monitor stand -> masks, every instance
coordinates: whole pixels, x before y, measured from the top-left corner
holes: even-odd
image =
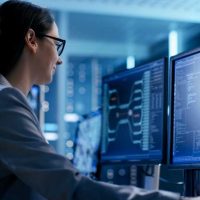
[[[158,190],[159,188],[160,172],[160,165],[154,165],[153,168],[154,166],[153,172],[153,176],[151,177],[152,176],[147,176],[145,177],[145,181],[144,188],[150,190]]]
[[[159,186],[160,174],[160,165],[155,165],[154,168],[154,179],[153,183],[154,187],[155,190],[159,190]]]
[[[200,196],[200,170],[194,169],[185,169],[184,172],[184,196],[189,197],[193,197]]]

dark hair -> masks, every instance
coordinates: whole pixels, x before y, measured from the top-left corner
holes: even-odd
[[[11,72],[18,61],[22,53],[23,49],[25,45],[25,36],[29,28],[33,29],[38,37],[43,34],[47,33],[50,29],[54,21],[53,17],[47,9],[40,7],[28,2],[19,0],[10,0],[0,5],[0,73],[5,76],[6,76]]]

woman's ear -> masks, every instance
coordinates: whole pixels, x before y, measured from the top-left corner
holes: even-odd
[[[36,53],[38,46],[37,39],[35,33],[36,32],[32,29],[29,29],[26,34],[25,37],[25,43],[28,49],[31,49],[29,50],[33,53]]]

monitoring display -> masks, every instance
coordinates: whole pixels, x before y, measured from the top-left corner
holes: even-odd
[[[172,77],[171,84],[172,90],[171,115],[171,137],[172,141],[171,162],[176,165],[187,165],[196,164],[200,163],[200,50],[196,50],[185,54],[181,54],[173,58],[172,59]]]
[[[119,73],[108,76],[103,79],[103,118],[102,149],[102,161],[108,161],[125,160],[129,161],[146,163],[151,162],[161,162],[163,158],[164,121],[165,109],[164,103],[165,87],[165,77],[166,59],[161,59],[154,62],[144,65]]]
[[[101,115],[99,111],[91,114],[81,121],[79,124],[77,132],[77,137],[75,143],[75,147],[73,164],[81,173],[85,175],[89,175],[93,173],[96,173],[97,169],[98,159],[99,148],[101,131]]]

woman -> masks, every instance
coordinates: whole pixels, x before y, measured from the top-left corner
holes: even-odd
[[[140,189],[133,187],[118,186],[90,180],[90,179],[79,174],[65,157],[58,155],[47,143],[42,133],[37,119],[27,102],[26,96],[33,84],[45,84],[51,81],[57,65],[62,63],[60,57],[65,45],[65,41],[59,38],[58,28],[53,18],[50,14],[48,10],[23,1],[12,0],[4,3],[0,6],[0,200],[16,200],[37,200],[41,199],[58,200],[115,200],[119,199],[124,200],[139,200],[142,196],[144,200],[151,199],[166,199],[171,200],[180,199],[179,195],[166,192],[156,191],[146,192]]]

